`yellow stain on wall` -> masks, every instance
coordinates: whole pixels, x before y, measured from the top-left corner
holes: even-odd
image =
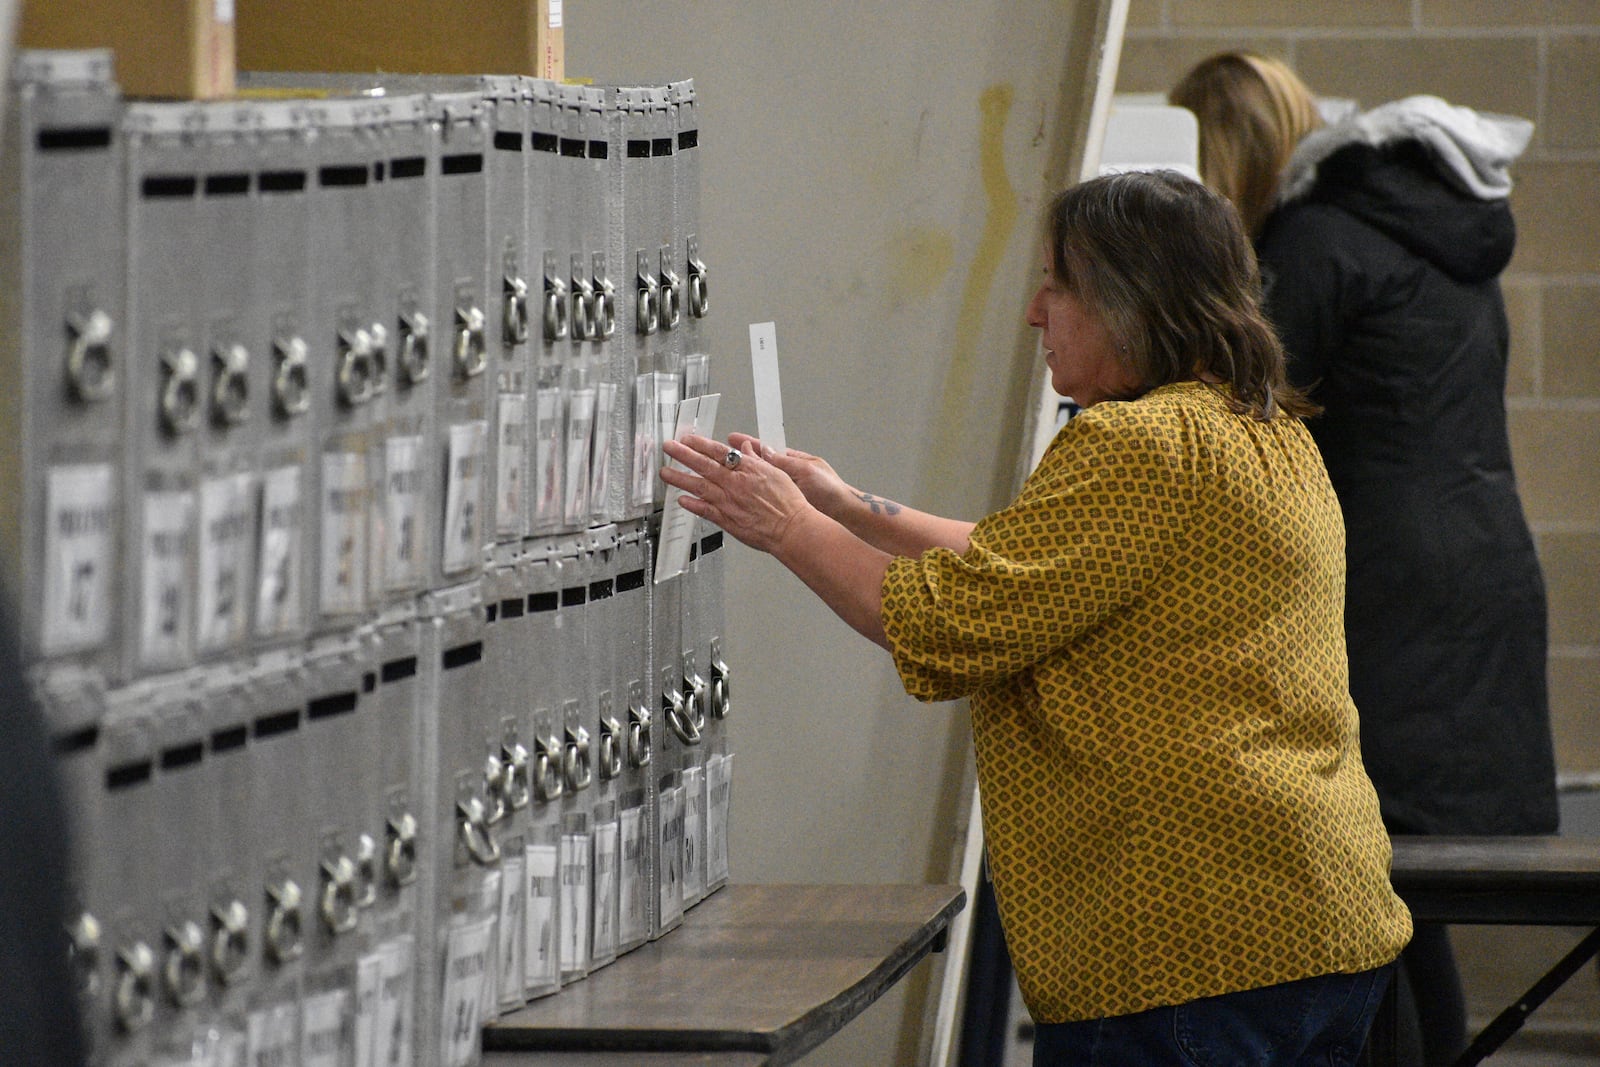
[[[994,356],[984,349],[983,327],[990,290],[1015,229],[1019,212],[1018,199],[1005,166],[1004,133],[1015,95],[1011,85],[1001,84],[988,87],[981,96],[980,160],[982,185],[987,209],[983,231],[963,289],[954,347],[942,394],[940,426],[946,431],[935,435],[933,462],[928,470],[948,470],[945,464],[960,452],[966,435],[947,432],[960,424],[962,411],[971,398],[972,385],[978,365]]]
[[[946,230],[934,227],[915,226],[907,228],[894,239],[886,286],[890,309],[897,309],[907,303],[928,298],[950,271],[954,260],[954,243],[952,235]]]

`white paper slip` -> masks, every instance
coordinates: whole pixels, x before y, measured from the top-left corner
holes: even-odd
[[[779,454],[787,448],[784,428],[775,323],[767,322],[749,325],[749,332],[757,422],[757,434],[763,444]]]
[[[664,505],[660,539],[656,558],[654,582],[658,583],[677,576],[687,568],[690,550],[695,540],[697,518],[681,506],[682,490],[669,486]],[[674,439],[679,440],[690,434],[712,437],[720,394],[712,393],[682,401],[679,405]],[[672,460],[672,466],[682,470],[686,468]]]

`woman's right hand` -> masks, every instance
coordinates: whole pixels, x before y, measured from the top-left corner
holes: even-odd
[[[844,509],[859,495],[820,457],[792,448],[780,453],[766,446],[757,438],[742,433],[732,433],[729,438],[730,447],[743,451],[753,451],[789,476],[812,507],[831,518],[841,519]]]

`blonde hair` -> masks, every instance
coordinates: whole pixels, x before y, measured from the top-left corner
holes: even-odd
[[[1193,111],[1199,122],[1200,175],[1208,186],[1234,203],[1249,234],[1256,237],[1273,207],[1281,176],[1300,140],[1323,123],[1312,92],[1287,64],[1273,58],[1242,51],[1216,54],[1198,63],[1169,93],[1169,102]]]

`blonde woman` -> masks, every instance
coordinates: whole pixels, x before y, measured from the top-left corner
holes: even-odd
[[[1532,134],[1525,120],[1473,112],[1430,96],[1409,97],[1324,126],[1310,89],[1278,60],[1238,51],[1211,57],[1192,69],[1169,96],[1199,117],[1202,178],[1237,203],[1254,236],[1266,289],[1265,309],[1284,342],[1290,379],[1325,410],[1308,422],[1338,494],[1347,530],[1348,573],[1345,618],[1352,695],[1360,714],[1362,751],[1392,834],[1537,834],[1556,830],[1557,808],[1546,690],[1546,609],[1542,577],[1512,471],[1504,399],[1509,330],[1498,280],[1514,249],[1509,168]],[[1414,992],[1427,1064],[1451,1062],[1466,1040],[1461,989],[1444,927],[1421,926],[1402,960],[1401,993]]]

